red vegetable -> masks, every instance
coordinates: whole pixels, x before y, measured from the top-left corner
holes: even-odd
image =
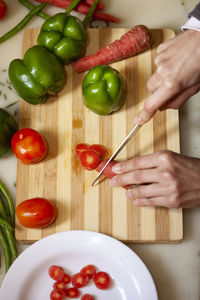
[[[99,271],[101,272],[96,273],[93,278],[95,286],[100,289],[106,289],[110,287],[111,281],[109,275],[105,272]]]
[[[121,20],[113,16],[102,12],[97,10],[96,9],[92,17],[92,18],[97,20],[101,20],[109,22],[119,23],[120,21]],[[35,0],[42,3],[48,3],[54,6],[55,6],[66,9],[70,4],[72,0]],[[87,15],[91,6],[87,4],[82,2],[76,6],[74,10],[79,12],[79,13]]]
[[[44,198],[31,198],[33,199],[26,200],[20,203],[16,208],[16,214],[19,221],[22,226],[29,228],[42,228],[47,226],[51,224],[55,220],[57,213],[56,207],[51,202]]]
[[[106,149],[103,145],[97,144],[92,144],[90,147],[91,150],[93,150],[97,151],[101,159],[105,158],[107,155],[108,154]]]
[[[96,10],[101,10],[105,9],[105,7],[104,3],[100,2],[99,1],[96,7]],[[91,6],[94,2],[94,0],[86,0],[82,1],[89,5]]]
[[[25,128],[16,132],[13,136],[11,140],[11,144],[12,150],[16,157],[23,163],[27,164],[36,163],[40,161],[46,156],[48,147],[46,142],[43,136],[38,132],[37,131],[30,128]]]
[[[84,294],[81,298],[81,300],[94,300],[94,297],[92,295],[88,294]]]
[[[112,167],[117,163],[119,163],[113,160],[107,165],[108,166],[104,169],[103,173],[105,177],[110,178],[110,179],[116,175],[118,175],[112,171]],[[102,161],[98,166],[96,169],[99,173],[100,172],[108,160],[107,158],[106,160]],[[127,185],[122,187],[125,189],[129,189],[131,186],[131,185]]]
[[[4,19],[3,18],[5,15],[7,11],[7,7],[6,3],[2,0],[0,0],[0,19]]]
[[[65,294],[67,297],[71,298],[75,298],[79,297],[80,293],[78,289],[74,287],[66,289]]]
[[[137,25],[130,30],[119,39],[113,42],[109,45],[100,49],[96,54],[89,55],[82,58],[77,61],[73,64],[74,69],[78,72],[82,72],[90,69],[97,65],[108,64],[133,56],[149,48],[152,42],[150,33],[147,27],[143,25]]]
[[[83,267],[80,272],[81,274],[85,274],[86,275],[90,278],[92,278],[96,272],[96,267],[92,265],[88,265],[84,267]]]
[[[84,168],[88,170],[92,170],[96,169],[100,162],[100,157],[98,153],[94,150],[87,150],[83,152],[82,153],[80,156],[80,160],[81,164]]]
[[[61,281],[56,281],[53,285],[54,290],[61,290],[65,292],[66,288],[67,289],[66,285],[63,281],[59,280]]]
[[[61,300],[65,299],[65,293],[61,290],[53,290],[50,295],[50,299],[53,300]]]
[[[76,288],[81,288],[87,285],[89,281],[89,279],[88,275],[81,273],[76,273],[78,274],[74,274],[72,277],[72,285]]]
[[[62,281],[66,284],[70,283],[71,281],[71,276],[66,273],[65,272],[63,279],[62,277]]]
[[[64,275],[64,271],[62,267],[55,265],[53,265],[49,267],[48,272],[50,277],[56,281],[59,281],[63,279]]]
[[[80,156],[82,153],[83,152],[87,150],[89,150],[90,146],[88,144],[82,143],[80,144],[78,144],[75,149],[75,151],[77,158],[81,159],[80,158]]]

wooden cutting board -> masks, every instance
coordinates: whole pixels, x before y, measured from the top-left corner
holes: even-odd
[[[20,99],[20,109],[19,124],[20,128],[30,127],[36,129],[45,136],[49,145],[49,153],[47,158],[42,162],[35,165],[24,165],[18,162],[17,179],[16,204],[33,197],[44,197],[54,202],[58,209],[58,216],[56,222],[44,229],[24,229],[16,219],[16,236],[17,240],[28,243],[33,242],[53,233],[69,230],[89,230],[104,233],[126,242],[139,242],[144,243],[151,242],[179,242],[183,236],[182,209],[151,208],[138,208],[133,206],[131,201],[126,198],[124,189],[110,187],[109,180],[105,180],[95,187],[90,187],[97,174],[96,171],[85,171],[80,165],[74,154],[74,148],[79,143],[101,143],[112,153],[134,126],[133,119],[149,95],[146,85],[148,79],[151,75],[155,68],[153,62],[156,52],[156,47],[162,42],[174,36],[173,31],[166,29],[163,30],[152,30],[154,41],[153,48],[135,57],[112,64],[125,78],[127,87],[127,98],[124,107],[119,111],[108,116],[100,116],[86,109],[83,103],[81,93],[81,86],[85,73],[77,74],[70,66],[66,66],[67,81],[62,91],[55,97],[50,98],[45,104],[33,106]],[[123,160],[138,155],[148,154],[163,149],[168,149],[179,152],[179,120],[177,111],[170,110],[157,113],[154,118],[143,127],[120,154],[117,160]],[[89,43],[86,54],[90,54],[124,34],[128,29],[109,29],[89,29]],[[23,43],[23,53],[35,43],[40,29],[25,29]]]

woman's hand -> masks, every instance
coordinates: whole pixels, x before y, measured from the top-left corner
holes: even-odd
[[[187,157],[167,150],[140,157],[137,157],[130,160],[115,165],[112,169],[112,171],[118,174],[111,179],[111,185],[119,186],[123,186],[131,184],[137,184],[140,185],[127,191],[127,197],[133,199],[133,203],[138,206],[161,206],[171,208],[190,208],[200,206],[200,159]]]
[[[167,41],[160,45],[157,49],[157,55],[154,61],[156,66],[156,70],[147,83],[147,88],[153,93],[146,102],[142,111],[138,115],[134,121],[141,124],[149,120],[157,110],[169,109],[168,108],[178,109],[193,95],[199,91],[200,87],[200,69],[199,65],[200,57],[200,32],[193,30],[187,30],[184,32],[179,34],[174,38]]]

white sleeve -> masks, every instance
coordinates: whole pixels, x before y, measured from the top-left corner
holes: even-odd
[[[200,31],[200,20],[199,20],[196,18],[192,16],[186,23],[186,24],[181,27],[182,32],[183,31],[187,29],[191,29],[193,30]]]

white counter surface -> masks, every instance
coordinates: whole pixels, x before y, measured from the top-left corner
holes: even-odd
[[[160,300],[200,300],[200,208],[189,210],[184,210],[184,238],[181,244],[128,245],[132,249],[136,252],[146,265],[154,278]],[[121,20],[121,24],[110,24],[111,27],[131,27],[137,24],[144,24],[151,28],[172,28],[177,34],[180,30],[180,27],[186,22],[188,14],[198,2],[197,0],[150,0],[126,0],[122,1],[114,0],[107,1],[103,0],[106,5],[106,12],[118,16]],[[200,96],[198,93],[184,106],[180,112],[181,153],[190,156],[200,157]],[[14,37],[0,45],[0,69],[4,68],[7,69],[10,62],[13,58],[21,57],[22,31]],[[16,24],[27,13],[27,9],[22,6],[18,1],[9,0],[5,0],[8,6],[8,11],[7,15],[0,23],[0,37]],[[16,159],[11,155],[9,155],[0,160],[0,177],[5,183],[15,199],[16,166]],[[38,27],[42,25],[43,20],[36,16],[26,27]],[[62,10],[55,8],[49,7],[44,10],[51,15]],[[0,282],[2,282],[4,276],[3,265],[0,271]],[[22,245],[17,245],[20,253],[28,246]],[[83,17],[77,14],[81,18]]]

